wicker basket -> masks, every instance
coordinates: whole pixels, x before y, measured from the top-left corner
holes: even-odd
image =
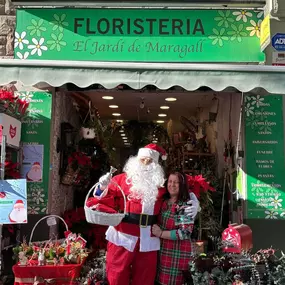
[[[66,229],[66,231],[68,231],[68,227],[64,219],[59,216],[55,215],[50,215],[46,216],[42,218],[36,223],[31,232],[30,238],[29,240],[29,244],[32,243],[32,240],[34,232],[39,223],[44,220],[50,218],[57,218],[61,220],[64,224]],[[40,241],[42,242],[38,242],[36,243],[40,243],[42,244],[48,242],[46,241]],[[64,241],[64,239],[60,240],[58,241]]]
[[[126,198],[124,193],[121,188],[118,184],[111,181],[111,183],[118,187],[122,194],[124,199],[124,213],[119,213],[113,214],[96,211],[96,207],[95,210],[88,207],[87,206],[87,201],[92,191],[93,191],[93,195],[95,198],[96,189],[99,184],[100,183],[96,183],[89,191],[86,197],[84,207],[86,219],[88,223],[103,225],[110,226],[116,226],[121,223],[122,219],[125,217],[126,213]]]

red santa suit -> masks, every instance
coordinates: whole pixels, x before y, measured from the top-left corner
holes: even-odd
[[[130,192],[131,185],[126,183],[127,175],[124,173],[113,177],[112,182],[119,185],[122,189],[127,199],[126,205],[127,217],[116,227],[110,226],[105,234],[108,241],[107,262],[106,266],[108,282],[112,285],[153,285],[156,273],[157,259],[157,252],[160,248],[160,239],[152,235],[151,230],[151,226],[157,222],[156,218],[159,214],[165,192],[165,188],[159,188],[157,198],[151,205],[146,206],[141,200],[135,199],[128,199]],[[110,197],[114,198],[115,204],[123,212],[124,203],[122,194],[118,187],[111,183],[101,199],[101,204],[105,201],[110,201]]]

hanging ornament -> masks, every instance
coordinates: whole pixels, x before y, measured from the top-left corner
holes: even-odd
[[[145,104],[144,99],[142,96],[141,101],[140,106],[139,104],[140,109],[144,109],[145,108]]]
[[[81,127],[81,134],[84,139],[95,139],[96,137],[96,133],[94,128],[91,128]]]
[[[214,94],[214,96],[211,102],[211,105],[209,113],[209,120],[210,122],[214,121],[215,122],[216,120],[219,108],[219,99],[218,99],[216,94]]]

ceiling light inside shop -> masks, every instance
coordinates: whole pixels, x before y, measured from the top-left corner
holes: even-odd
[[[169,97],[169,98],[164,99],[169,102],[173,102],[177,100],[177,99],[173,97]]]
[[[109,105],[109,108],[115,109],[119,107],[116,105]]]
[[[120,129],[122,130],[119,130],[120,133],[124,133],[124,130]]]
[[[125,133],[121,133],[122,138],[123,137],[126,137],[126,134]]]
[[[114,113],[111,115],[116,116],[121,116],[121,114],[119,113]]]
[[[156,122],[161,124],[165,122],[166,121],[161,120],[157,120]]]
[[[169,109],[169,106],[160,106],[160,109],[165,109],[165,110]]]
[[[116,122],[121,123],[123,123],[123,120],[116,120]]]
[[[110,96],[103,96],[102,99],[107,100],[111,100],[115,98],[111,96]]]
[[[164,114],[158,114],[159,117],[166,117],[168,115]]]

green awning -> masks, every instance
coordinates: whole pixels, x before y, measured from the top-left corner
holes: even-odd
[[[189,91],[194,91],[201,87],[208,87],[216,91],[222,91],[230,88],[234,88],[242,92],[249,92],[261,88],[269,93],[278,94],[285,94],[285,67],[279,67],[255,65],[254,66],[244,65],[206,64],[153,63],[117,62],[97,62],[75,61],[52,61],[30,60],[0,60],[0,85],[4,85],[16,81],[20,81],[26,86],[32,86],[38,83],[44,82],[54,87],[62,86],[67,83],[72,83],[82,88],[87,87],[93,84],[99,84],[108,89],[112,89],[121,84],[125,84],[134,89],[140,89],[148,85],[153,85],[162,90],[166,90],[174,86],[180,86]]]
[[[149,0],[141,1],[136,0],[120,1],[108,0],[103,1],[97,0],[98,1],[90,0],[57,0],[13,0],[11,1],[15,6],[34,7],[98,7],[118,7],[116,8],[126,7],[182,7],[180,8],[195,7],[206,8],[218,6],[223,7],[236,7],[240,8],[244,7],[257,8],[255,7],[263,8],[266,3],[265,0],[223,0],[180,0],[176,1],[170,0],[165,0],[153,1]]]

